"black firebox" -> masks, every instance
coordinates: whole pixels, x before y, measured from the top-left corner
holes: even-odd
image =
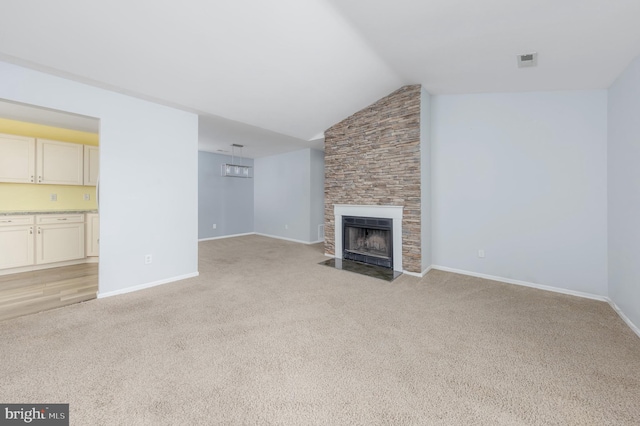
[[[342,220],[343,240],[343,259],[355,261],[393,269],[393,220],[388,218],[354,217],[356,216],[343,216]]]

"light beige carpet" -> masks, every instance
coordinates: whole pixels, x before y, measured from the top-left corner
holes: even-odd
[[[308,246],[256,236],[250,236],[200,243],[200,277],[124,295],[98,300],[0,323],[0,402],[69,402],[72,425],[186,425],[231,424],[336,425],[352,424],[472,425],[625,425],[640,424],[640,340],[605,303],[436,271],[421,279],[405,275],[390,283],[316,264],[325,259],[320,245]]]

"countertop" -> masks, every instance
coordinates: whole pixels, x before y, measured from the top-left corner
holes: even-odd
[[[98,210],[92,209],[94,210],[60,210],[54,211],[50,210],[44,211],[40,210],[24,211],[0,211],[0,216],[19,215],[32,215],[55,214],[77,214],[94,213],[98,213]]]

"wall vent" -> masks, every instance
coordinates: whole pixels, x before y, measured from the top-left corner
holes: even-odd
[[[531,53],[521,54],[517,55],[517,60],[518,66],[519,68],[528,67],[533,67],[537,66],[537,55],[536,51]]]

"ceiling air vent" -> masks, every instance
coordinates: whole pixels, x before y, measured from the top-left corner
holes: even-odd
[[[528,67],[532,67],[537,66],[537,55],[536,51],[531,53],[517,55],[517,59],[518,65],[519,68]]]

